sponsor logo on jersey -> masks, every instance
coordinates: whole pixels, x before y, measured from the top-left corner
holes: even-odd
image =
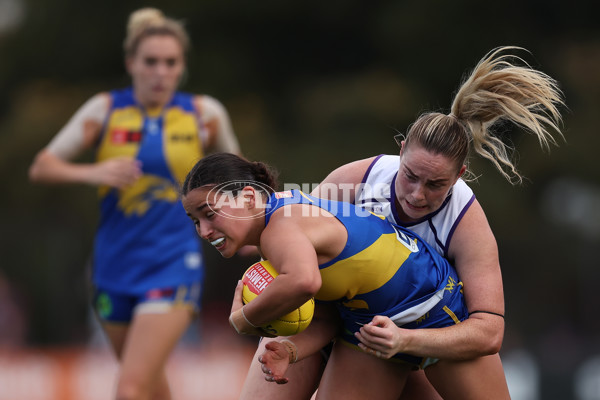
[[[175,133],[170,136],[170,141],[175,142],[192,142],[194,139],[195,134],[193,133]]]
[[[293,195],[291,191],[284,191],[282,192],[276,192],[275,194],[275,198],[279,199],[284,198],[293,198]]]
[[[174,293],[174,289],[170,288],[165,288],[167,289],[152,289],[146,292],[144,297],[148,300],[155,300],[164,298],[168,298],[172,297]]]
[[[115,128],[111,130],[110,136],[112,144],[118,144],[137,143],[141,142],[142,135],[140,131],[132,131],[122,128]]]

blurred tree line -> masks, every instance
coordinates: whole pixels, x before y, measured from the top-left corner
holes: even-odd
[[[391,136],[402,131],[423,111],[447,111],[463,76],[491,49],[503,45],[523,46],[532,53],[518,52],[529,64],[558,79],[570,109],[564,110],[566,140],[549,155],[541,151],[535,139],[507,126],[505,137],[518,148],[519,168],[529,180],[524,186],[513,188],[485,162],[473,158],[471,166],[480,179],[472,185],[498,239],[505,283],[507,318],[505,348],[528,347],[548,365],[550,376],[569,372],[586,353],[599,351],[600,324],[593,314],[599,302],[594,286],[600,276],[596,252],[600,239],[600,169],[592,163],[600,146],[598,109],[600,105],[600,34],[598,2],[547,0],[488,2],[469,0],[452,1],[273,1],[148,1],[0,0],[0,127],[0,176],[6,190],[0,200],[0,272],[21,292],[29,323],[27,343],[36,345],[67,344],[84,341],[88,332],[88,263],[97,216],[94,188],[79,186],[43,187],[29,184],[26,172],[33,158],[84,101],[96,92],[130,84],[123,67],[122,43],[128,14],[141,6],[154,6],[186,22],[193,43],[183,90],[212,95],[225,103],[246,157],[266,161],[279,169],[282,183],[317,183],[336,166],[360,158],[399,151]],[[228,301],[235,281],[246,266],[243,259],[224,261],[209,248],[205,301]]]

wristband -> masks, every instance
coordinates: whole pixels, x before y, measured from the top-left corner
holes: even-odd
[[[242,308],[230,314],[229,321],[231,326],[235,329],[238,334],[247,334],[247,332],[253,330],[249,328],[258,328],[250,322],[245,315],[244,310],[244,306]]]
[[[244,334],[238,326],[238,324],[236,324],[236,319],[240,319],[238,318],[236,318],[239,313],[237,312],[233,312],[235,313],[231,313],[229,317],[229,322],[231,326],[235,329],[238,334]]]
[[[259,327],[255,325],[249,321],[245,314],[244,309],[245,306],[244,305],[241,309],[241,313],[243,317],[247,324],[254,328],[258,328]]]
[[[298,355],[297,346],[291,341],[287,339],[283,340],[279,342],[284,345],[289,355],[289,363],[292,364],[296,363],[298,360]]]

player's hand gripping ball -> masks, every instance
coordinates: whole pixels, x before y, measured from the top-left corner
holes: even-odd
[[[265,331],[276,336],[290,336],[298,333],[304,330],[311,323],[314,313],[314,299],[311,299],[297,309],[271,322],[260,327]],[[278,274],[269,261],[265,260],[256,263],[249,267],[244,274],[242,280],[243,284],[242,299],[244,304],[248,303],[258,296],[275,278]]]

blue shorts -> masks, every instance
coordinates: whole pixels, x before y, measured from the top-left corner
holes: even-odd
[[[462,284],[451,290],[444,290],[442,299],[432,308],[419,318],[413,321],[401,324],[400,326],[405,329],[438,328],[454,325],[468,318],[468,310],[464,301],[462,290]],[[361,326],[371,321],[374,315],[361,315],[361,313],[351,311],[342,307],[338,307],[342,317],[343,329],[339,339],[345,344],[360,350],[358,346],[359,340],[353,335],[359,330]],[[421,369],[438,361],[439,360],[426,357],[415,356],[402,353],[397,353],[389,360],[397,361],[408,364],[414,369]],[[393,315],[386,315],[391,318]]]
[[[130,322],[136,313],[165,313],[175,307],[184,307],[188,308],[193,312],[198,312],[200,308],[201,292],[201,283],[196,283],[192,284],[187,284],[176,287],[158,288],[152,289],[140,295],[128,294],[124,294],[98,287],[94,289],[93,306],[97,314],[102,321],[118,323],[126,323]]]

